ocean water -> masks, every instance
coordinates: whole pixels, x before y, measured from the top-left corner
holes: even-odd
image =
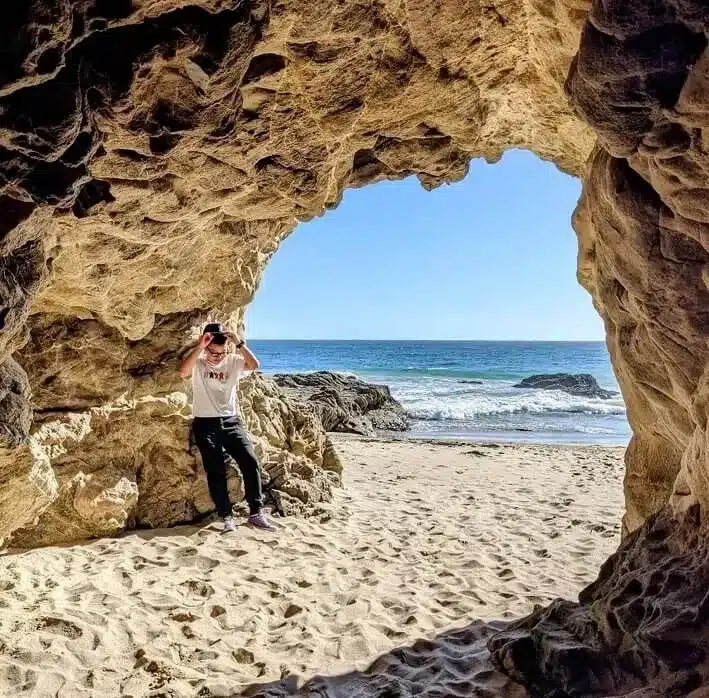
[[[619,390],[604,342],[396,341],[341,341],[251,340],[250,345],[258,355],[264,373],[299,372],[328,370],[352,374],[368,381],[387,384],[412,418],[411,436],[434,438],[560,443],[591,443],[625,445],[631,436],[622,396],[606,400],[571,396],[565,392],[514,388],[513,384],[535,373],[591,373],[603,388]],[[479,384],[460,382],[469,380],[483,381]]]

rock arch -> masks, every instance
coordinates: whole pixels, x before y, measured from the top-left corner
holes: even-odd
[[[0,253],[1,453],[0,537],[27,526],[59,496],[52,458],[70,458],[73,443],[97,455],[96,472],[106,459],[86,436],[112,425],[114,470],[137,468],[133,435],[146,414],[165,417],[153,438],[173,452],[180,433],[173,363],[193,324],[212,311],[239,321],[269,257],[296,225],[337,205],[344,187],[415,174],[426,188],[463,177],[472,156],[494,160],[508,147],[526,147],[584,180],[584,192],[573,219],[579,238],[579,277],[605,321],[608,343],[634,431],[627,457],[625,545],[578,605],[558,605],[530,617],[512,634],[495,636],[490,645],[501,667],[540,695],[556,684],[570,695],[618,695],[650,681],[660,695],[684,695],[706,681],[704,649],[689,638],[706,624],[703,594],[709,576],[698,508],[709,504],[707,458],[707,339],[709,324],[706,281],[709,161],[706,152],[709,11],[700,0],[585,0],[315,1],[153,0],[52,2],[30,0],[0,9]],[[96,492],[78,469],[63,503],[80,517],[105,495],[124,503],[136,496],[135,483],[122,476]],[[312,428],[291,417],[289,427],[260,423],[265,442],[279,443]],[[588,664],[601,652],[605,664],[596,667],[605,682],[593,684],[567,670],[581,655]],[[321,465],[327,461],[327,445],[311,434],[302,447]],[[273,459],[283,480],[294,465]],[[141,449],[141,472],[150,470],[151,454]],[[661,617],[653,626],[644,613],[653,606]],[[29,439],[33,407],[38,425]]]

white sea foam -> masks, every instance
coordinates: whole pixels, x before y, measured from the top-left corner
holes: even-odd
[[[424,420],[469,420],[477,417],[498,415],[562,413],[596,415],[625,415],[625,405],[620,397],[607,399],[580,397],[556,390],[529,390],[513,388],[511,383],[496,381],[477,386],[471,386],[454,382],[430,381],[407,381],[392,385],[394,394],[401,402],[411,417]]]

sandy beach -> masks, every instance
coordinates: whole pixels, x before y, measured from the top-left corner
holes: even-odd
[[[273,681],[289,675],[334,674],[366,666],[381,653],[474,621],[513,619],[558,596],[573,598],[618,544],[623,503],[621,447],[453,443],[337,437],[336,442],[345,463],[345,488],[314,519],[277,519],[274,534],[240,527],[236,534],[223,535],[218,524],[134,533],[74,546],[39,549],[0,557],[0,695],[59,696],[228,696],[250,683]]]

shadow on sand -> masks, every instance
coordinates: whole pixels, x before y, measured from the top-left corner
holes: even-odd
[[[433,640],[418,640],[408,647],[397,648],[379,657],[365,671],[354,671],[336,676],[316,676],[302,685],[298,676],[291,676],[276,682],[249,685],[240,692],[233,694],[233,698],[465,698],[529,698],[526,689],[493,667],[487,645],[489,638],[507,627],[508,623],[476,621],[467,627],[442,633]]]

